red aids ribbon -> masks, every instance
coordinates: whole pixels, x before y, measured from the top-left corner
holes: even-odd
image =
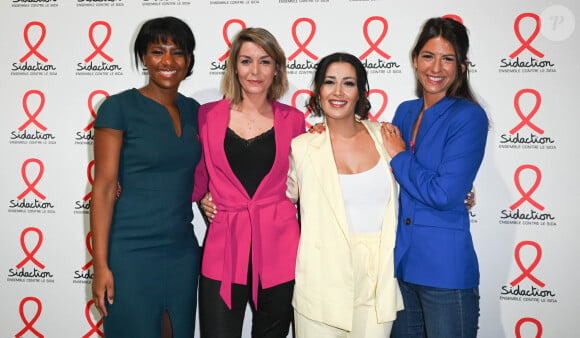
[[[522,89],[515,94],[514,101],[514,106],[518,115],[522,121],[516,126],[510,130],[510,134],[513,134],[517,132],[523,127],[527,125],[539,134],[543,134],[544,130],[540,128],[531,122],[531,118],[537,113],[541,104],[541,96],[539,92],[533,89]],[[535,96],[536,100],[535,104],[531,112],[526,116],[524,116],[519,105],[519,101],[521,96],[526,93],[528,94],[532,94]]]
[[[20,243],[23,250],[26,256],[16,267],[18,269],[22,268],[28,261],[32,262],[41,269],[43,269],[46,267],[33,256],[37,253],[41,246],[43,241],[43,235],[40,229],[32,227],[24,229],[21,234],[20,239]],[[38,235],[36,244],[31,253],[26,246],[25,239],[26,235],[31,231],[36,233]]]
[[[441,17],[444,18],[450,18],[455,20],[463,24],[463,20],[462,19],[459,15],[453,14],[448,14]]]
[[[91,241],[92,233],[89,231],[86,237],[86,246],[88,251],[91,256],[92,258],[93,254],[93,251]],[[91,259],[91,260],[85,264],[82,268],[83,271],[86,271],[91,265],[92,267],[93,261],[91,257]]]
[[[536,284],[541,287],[545,287],[545,284],[531,274],[531,273],[536,267],[540,261],[542,254],[542,250],[539,244],[535,242],[531,241],[522,241],[516,246],[515,251],[515,259],[518,266],[522,272],[520,276],[511,282],[510,285],[515,286],[527,277]],[[523,246],[533,246],[536,250],[536,256],[529,268],[525,268],[521,262],[520,251]]]
[[[46,132],[47,128],[35,119],[39,115],[43,108],[45,103],[45,96],[41,91],[37,90],[30,90],[24,94],[22,104],[23,102],[23,108],[25,113],[29,119],[23,124],[18,128],[20,132],[25,129],[25,128],[32,123],[42,130]],[[40,96],[40,103],[36,111],[31,115],[28,105],[28,98],[33,94]]]
[[[16,338],[20,338],[28,331],[29,331],[39,338],[43,338],[45,336],[38,331],[33,327],[33,326],[40,316],[42,309],[42,304],[38,298],[32,297],[26,297],[20,302],[19,309],[20,316],[22,320],[25,325],[25,327],[15,335]],[[28,321],[24,313],[24,305],[31,301],[37,304],[37,309],[35,314],[32,320]]]
[[[298,48],[293,54],[288,57],[288,60],[291,61],[295,58],[301,53],[303,52],[307,55],[314,60],[318,60],[318,57],[307,49],[307,45],[311,42],[314,37],[316,31],[316,27],[315,23],[312,19],[308,18],[298,18],[293,24],[292,29],[292,33],[293,39],[298,47]],[[297,35],[297,26],[303,22],[308,23],[311,28],[310,33],[308,37],[304,43],[300,42]]]
[[[24,197],[30,192],[34,193],[36,195],[43,200],[47,197],[41,193],[37,190],[35,188],[42,176],[44,171],[44,165],[39,159],[31,158],[25,161],[22,166],[21,171],[22,176],[24,181],[28,188],[16,197],[20,200]],[[36,163],[39,167],[39,172],[37,176],[31,184],[28,178],[26,172],[26,167],[32,163]]]
[[[109,98],[109,93],[103,90],[94,90],[89,96],[88,101],[88,105],[89,111],[93,118],[93,119],[83,130],[86,132],[93,128],[96,116],[96,113],[94,109],[93,100],[96,95],[102,95],[106,97],[104,98]]]
[[[92,319],[90,315],[90,307],[94,304],[94,300],[90,300],[86,305],[85,310],[85,316],[91,328],[91,330],[81,337],[84,338],[88,338],[92,336],[96,333],[97,334],[101,337],[104,337],[104,333],[98,328],[102,326],[102,318],[95,324]]]
[[[388,98],[386,92],[380,89],[370,89],[367,97],[369,97],[373,94],[379,94],[382,98],[382,104],[377,113],[373,115],[369,111],[369,116],[370,120],[374,122],[378,122],[378,120],[387,107]]]
[[[44,62],[48,62],[48,59],[38,52],[38,48],[42,43],[46,35],[46,28],[43,23],[35,21],[27,23],[24,29],[24,40],[29,49],[28,53],[25,54],[18,62],[23,62],[27,59],[34,54],[41,60]],[[41,36],[33,47],[29,39],[29,30],[32,26],[36,26],[40,27],[41,31]]]
[[[91,43],[94,48],[94,52],[87,57],[84,61],[88,62],[94,58],[95,56],[100,55],[109,62],[113,62],[113,58],[112,58],[102,51],[103,48],[107,43],[111,36],[111,28],[110,24],[104,21],[96,21],[90,26],[89,31],[89,39]],[[94,39],[94,29],[98,26],[104,26],[106,29],[106,35],[104,39],[101,44],[97,46],[97,45]]]
[[[537,332],[535,338],[541,338],[543,330],[541,323],[536,319],[535,318],[525,317],[526,318],[521,318],[516,324],[515,328],[515,332],[516,338],[522,338],[521,333],[521,325],[527,322],[531,323],[535,325],[537,329]]]
[[[537,37],[540,32],[541,28],[541,21],[539,16],[533,13],[521,13],[516,19],[514,23],[514,30],[517,38],[522,44],[520,47],[511,54],[510,53],[510,58],[513,59],[523,51],[527,49],[539,58],[543,58],[545,55],[531,46],[531,42]],[[528,39],[526,41],[522,36],[520,30],[520,23],[522,19],[527,17],[535,20],[536,24],[534,30]]]
[[[92,187],[93,183],[94,179],[93,181],[92,169],[94,166],[94,160],[92,160],[89,164],[87,168],[87,174],[88,180]],[[83,201],[86,201],[91,198],[92,193],[92,189],[91,187],[91,191],[88,194],[83,197]]]
[[[378,46],[386,36],[388,29],[388,23],[386,19],[382,17],[378,16],[374,16],[368,18],[365,22],[363,28],[363,32],[365,39],[370,46],[368,50],[359,57],[360,60],[363,60],[371,54],[371,52],[375,51],[379,54],[386,59],[390,59],[392,57],[381,50]],[[373,42],[370,38],[368,30],[368,25],[373,21],[380,21],[383,25],[383,29],[380,35],[377,40]]]
[[[535,166],[529,164],[525,164],[517,168],[515,172],[514,178],[515,186],[522,196],[521,198],[512,205],[510,207],[511,210],[514,210],[526,201],[527,201],[541,211],[545,209],[544,207],[530,197],[538,187],[540,183],[541,179],[541,172],[539,168]],[[527,192],[523,190],[519,179],[521,172],[526,169],[529,169],[535,172],[536,176],[536,179],[531,188]]]
[[[235,23],[240,25],[242,30],[246,28],[246,26],[245,22],[239,19],[232,19],[227,21],[224,25],[223,30],[223,37],[228,47],[228,49],[219,59],[220,62],[222,62],[228,57],[230,53],[231,43],[228,36],[228,30],[229,26]]]
[[[291,100],[291,104],[293,107],[302,111],[302,110],[297,107],[297,99],[299,95],[305,94],[311,97],[313,96],[313,92],[311,90],[305,89],[301,89],[296,91],[293,95]],[[311,124],[306,121],[312,110],[308,109],[304,112],[304,116],[306,127],[307,129],[311,128]]]

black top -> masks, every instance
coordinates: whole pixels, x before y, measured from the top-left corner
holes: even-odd
[[[227,130],[224,142],[224,150],[230,166],[233,172],[244,187],[251,199],[261,182],[268,173],[272,167],[275,159],[276,151],[274,128],[271,129],[251,139],[245,139],[237,135],[234,131],[229,128]]]

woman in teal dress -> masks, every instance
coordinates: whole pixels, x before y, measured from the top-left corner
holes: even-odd
[[[197,118],[199,103],[178,93],[180,82],[191,74],[194,61],[195,40],[190,28],[181,20],[171,17],[151,19],[143,24],[134,43],[135,60],[148,69],[149,83],[141,89],[130,89],[107,98],[98,111],[95,127],[94,153],[95,167],[91,206],[91,226],[94,262],[93,301],[103,316],[105,337],[110,338],[122,337],[159,338],[171,328],[174,338],[191,338],[194,334],[197,284],[200,262],[200,251],[191,223],[193,217],[191,199],[194,182],[194,171],[201,157],[201,147],[198,139]],[[121,192],[117,199],[118,184]]]

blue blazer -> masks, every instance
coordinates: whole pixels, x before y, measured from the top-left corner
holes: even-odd
[[[400,185],[400,200],[395,255],[395,269],[396,277],[410,283],[443,288],[456,289],[472,288],[479,285],[479,267],[470,232],[470,222],[468,212],[464,204],[465,196],[472,188],[474,180],[483,158],[488,130],[488,120],[485,112],[480,106],[464,99],[445,97],[425,111],[416,139],[416,144],[411,148],[413,126],[424,104],[422,98],[404,102],[397,108],[393,122],[400,130],[407,145],[407,150],[398,154],[392,159],[391,164],[395,177]]]

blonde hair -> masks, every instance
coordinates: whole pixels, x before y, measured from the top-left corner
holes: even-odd
[[[222,90],[226,99],[233,105],[240,103],[243,99],[241,85],[237,77],[236,71],[237,61],[241,47],[244,42],[251,42],[256,44],[262,48],[274,61],[277,74],[275,75],[271,86],[268,91],[267,98],[271,100],[278,100],[288,89],[288,83],[285,64],[286,60],[284,52],[273,35],[265,29],[261,28],[254,28],[250,27],[242,30],[234,37],[231,47],[229,56],[226,63],[226,67],[222,82]]]

